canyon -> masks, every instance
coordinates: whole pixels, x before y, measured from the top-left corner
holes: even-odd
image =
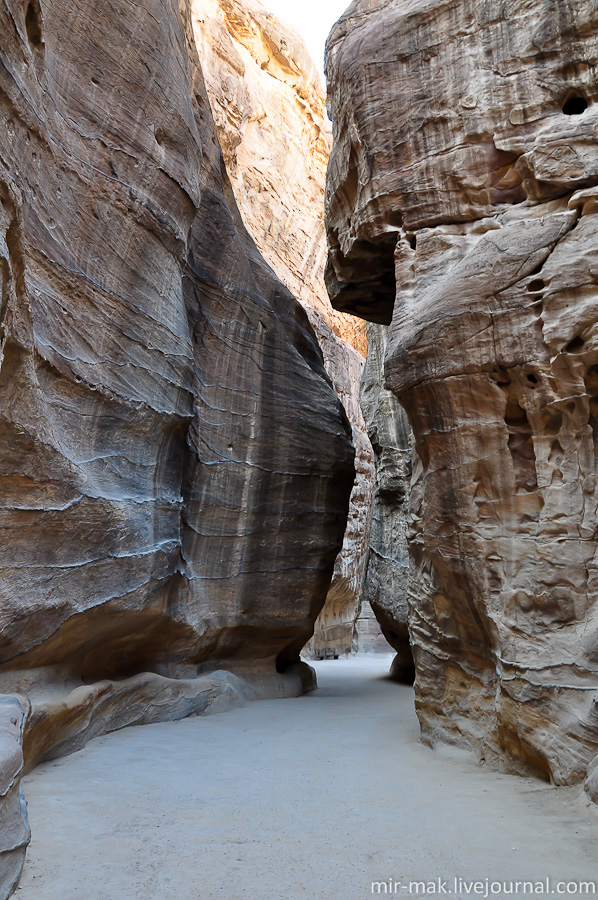
[[[317,73],[300,36],[269,13],[260,3],[242,0],[193,0],[191,8],[194,34],[225,165],[243,221],[264,258],[305,309],[322,350],[325,367],[350,422],[355,453],[356,478],[351,497],[343,547],[338,557],[326,602],[316,622],[314,636],[303,652],[308,657],[347,653],[360,643],[358,620],[364,580],[370,549],[370,533],[374,495],[374,457],[360,405],[360,385],[367,345],[365,321],[333,309],[323,280],[327,253],[324,216],[325,175],[331,144],[331,127],[325,112],[325,95]]]
[[[0,527],[0,900],[16,891],[31,837],[23,783],[37,791],[57,759],[74,753],[81,795],[93,796],[91,740],[134,724],[154,774],[171,759],[159,735],[220,734],[227,744],[215,758],[238,755],[234,722],[245,722],[250,755],[267,742],[275,784],[293,783],[304,804],[296,818],[316,842],[305,785],[327,778],[326,803],[338,802],[336,754],[351,779],[363,778],[373,835],[388,845],[388,820],[400,819],[381,782],[410,785],[419,854],[433,833],[450,847],[451,807],[436,828],[437,794],[461,796],[472,769],[432,761],[475,758],[498,796],[505,773],[518,775],[556,825],[537,863],[550,859],[576,816],[588,841],[598,801],[598,253],[598,10],[592,0],[354,0],[329,34],[326,54],[327,98],[300,36],[254,0],[112,0],[100,10],[89,0],[5,0],[0,18]],[[390,648],[395,659],[380,656],[340,662],[318,695],[311,659]],[[353,860],[350,842],[338,837],[339,814],[325,808],[326,839]],[[209,798],[211,815],[219,815],[221,792],[236,785],[226,774]],[[420,738],[438,754],[414,747],[413,690]],[[215,727],[180,720],[226,713]],[[476,800],[490,840],[498,825]],[[343,716],[336,749],[324,731]],[[307,748],[299,766],[288,742]],[[129,747],[124,733],[102,745]],[[253,842],[249,819],[237,842]],[[327,756],[320,772],[308,748]],[[298,837],[288,822],[287,853]],[[378,682],[356,687],[361,672]],[[277,770],[278,751],[292,768]]]

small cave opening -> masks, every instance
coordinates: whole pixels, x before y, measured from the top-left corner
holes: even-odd
[[[33,47],[38,48],[43,45],[41,17],[41,12],[38,0],[30,0],[25,15],[25,24],[28,40]]]
[[[576,94],[571,95],[567,98],[562,107],[562,112],[568,116],[575,116],[582,115],[588,107],[588,103],[584,96],[576,92]]]
[[[569,353],[577,353],[582,351],[585,345],[585,342],[582,337],[578,335],[569,342],[565,347],[565,351]]]
[[[526,288],[527,292],[532,293],[539,293],[545,288],[545,284],[544,280],[540,278],[536,278],[529,282]]]

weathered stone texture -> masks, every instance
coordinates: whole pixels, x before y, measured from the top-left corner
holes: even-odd
[[[3,292],[0,397],[2,497],[2,669],[67,663],[87,678],[221,658],[263,658],[279,654],[310,630],[309,620],[323,599],[342,534],[353,471],[347,420],[329,384],[308,318],[260,257],[242,226],[221,166],[221,157],[190,35],[177,3],[153,0],[132,8],[123,0],[104,17],[56,0],[44,3],[43,21],[35,4],[4,7],[0,155],[3,165]]]
[[[25,800],[19,783],[23,770],[22,738],[26,712],[18,698],[0,696],[0,897],[5,898],[12,894],[17,885],[30,837]]]
[[[207,89],[229,177],[243,220],[263,256],[299,302],[320,313],[335,333],[366,356],[365,326],[360,319],[337,312],[331,306],[323,279],[327,251],[324,221],[324,185],[331,140],[330,124],[325,113],[325,97],[318,74],[300,35],[276,19],[256,0],[192,0],[194,30]]]
[[[319,78],[300,36],[269,14],[259,2],[230,0],[192,0],[194,33],[226,167],[242,218],[267,262],[305,307],[323,353],[324,365],[351,423],[356,454],[356,482],[352,493],[347,529],[327,600],[317,620],[314,637],[305,652],[317,655],[324,649],[342,654],[350,651],[368,554],[373,488],[373,460],[359,404],[359,387],[364,361],[366,345],[364,321],[335,311],[330,304],[323,278],[326,249],[323,206],[325,175],[331,137]]]
[[[363,368],[363,359],[347,342],[338,338],[320,314],[313,310],[308,310],[309,317],[323,352],[325,367],[351,424],[355,457],[355,480],[350,499],[348,518],[342,549],[336,559],[332,581],[323,607],[316,621],[313,638],[306,647],[305,655],[319,657],[327,653],[346,654],[356,648],[356,622],[359,612],[363,586],[370,550],[370,539],[375,481],[374,457],[360,405],[360,385]]]
[[[387,326],[369,323],[367,327],[368,345],[367,361],[361,387],[361,403],[368,435],[374,451],[376,480],[374,496],[369,558],[363,591],[362,600],[371,606],[381,626],[383,635],[397,653],[393,670],[398,680],[413,681],[413,663],[408,630],[408,584],[409,558],[407,534],[411,475],[410,429],[405,412],[394,395],[383,387],[384,375],[384,359],[387,346]]]
[[[326,596],[344,530],[354,472],[349,423],[331,386],[307,315],[260,256],[241,221],[225,171],[198,63],[188,9],[174,0],[114,1],[98,10],[88,0],[15,2],[0,6],[0,531],[0,691],[11,694],[24,670],[39,671],[58,697],[64,686],[150,673],[185,679],[217,666],[274,673],[296,661]],[[56,718],[51,740],[60,744],[60,718]]]
[[[417,451],[411,499],[409,606],[410,632],[415,651],[417,704],[424,740],[464,743],[513,772],[533,772],[560,784],[580,782],[598,749],[597,551],[598,391],[598,216],[598,80],[598,10],[593,2],[434,0],[358,2],[351,6],[329,38],[327,62],[335,143],[329,169],[327,211],[331,250],[327,277],[337,308],[354,310],[373,321],[390,323],[385,378],[408,412]],[[587,780],[591,795],[595,768]]]

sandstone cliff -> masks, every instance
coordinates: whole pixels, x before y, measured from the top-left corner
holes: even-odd
[[[324,186],[332,134],[325,110],[325,97],[318,74],[300,35],[276,19],[256,0],[192,0],[194,32],[206,85],[230,181],[245,224],[265,259],[302,304],[316,310],[337,334],[366,356],[365,324],[360,319],[337,312],[330,303],[323,278],[327,252],[324,219]]]
[[[558,784],[580,782],[598,749],[597,667],[597,470],[598,324],[596,233],[598,226],[598,103],[598,10],[590,0],[481,3],[470,0],[356,0],[334,29],[328,43],[327,62],[334,141],[328,176],[327,219],[331,250],[326,278],[336,306],[390,326],[385,378],[408,412],[417,451],[411,500],[409,626],[415,653],[417,706],[424,740],[465,744],[512,772],[535,773]],[[586,785],[591,796],[597,795],[595,765]]]
[[[22,696],[23,726],[12,712],[1,743],[0,815],[18,806],[15,778],[20,766],[12,737],[24,730],[25,764],[71,748],[90,734],[151,716],[169,718],[208,708],[221,696],[240,693],[228,678],[194,677],[218,666],[259,677],[255,691],[285,691],[282,670],[292,668],[322,606],[342,542],[354,472],[349,424],[324,369],[322,356],[305,313],[261,257],[242,224],[226,174],[196,54],[188,10],[173,0],[145,0],[135,6],[116,0],[99,16],[85,0],[14,1],[0,7],[0,450],[2,549],[0,563],[0,693]],[[14,871],[27,833],[3,830],[0,860]]]
[[[226,167],[243,220],[264,257],[305,307],[321,347],[326,369],[351,423],[356,454],[356,478],[343,548],[337,560],[331,588],[306,654],[320,655],[324,651],[343,653],[351,651],[368,553],[374,485],[373,456],[359,404],[359,387],[366,347],[365,324],[361,319],[335,311],[330,304],[323,278],[327,250],[324,223],[324,185],[331,138],[320,81],[300,36],[273,18],[257,0],[192,0],[194,33]]]

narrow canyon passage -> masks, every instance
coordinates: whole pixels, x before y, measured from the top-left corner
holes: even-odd
[[[33,835],[18,896],[19,900],[270,900],[281,898],[360,900],[372,896],[372,880],[429,880],[437,878],[562,879],[597,878],[596,846],[598,815],[579,796],[579,788],[555,789],[541,782],[498,774],[462,758],[453,758],[420,745],[411,689],[384,679],[391,658],[386,655],[316,663],[320,688],[314,693],[297,699],[259,702],[216,716],[126,729],[97,739],[77,754],[41,765],[24,780]]]

